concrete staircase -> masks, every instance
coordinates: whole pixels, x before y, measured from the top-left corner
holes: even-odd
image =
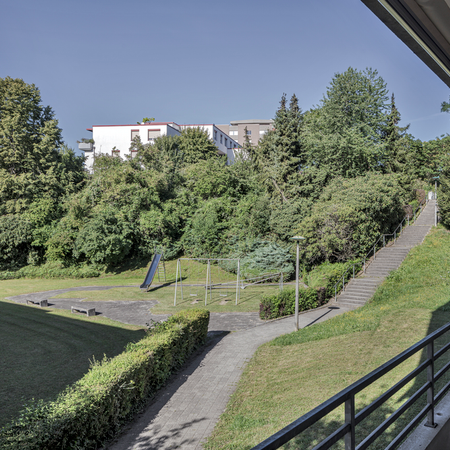
[[[405,227],[402,233],[394,244],[383,248],[376,253],[375,258],[367,267],[365,273],[349,282],[346,287],[337,298],[336,305],[354,308],[364,305],[373,295],[378,285],[381,284],[390,272],[398,268],[409,252],[411,248],[421,243],[434,224],[435,204],[436,200],[430,200],[422,212],[413,225]]]

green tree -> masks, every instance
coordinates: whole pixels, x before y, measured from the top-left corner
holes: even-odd
[[[73,151],[62,145],[61,131],[50,106],[42,106],[40,92],[36,86],[27,84],[22,80],[8,77],[0,79],[0,214],[13,213],[20,213],[26,209],[29,204],[43,196],[49,196],[55,198],[63,196],[67,191],[78,189],[84,179],[83,158],[76,158]]]
[[[360,176],[371,170],[379,171],[383,167],[379,164],[383,159],[385,144],[383,140],[383,133],[385,129],[387,111],[389,107],[386,83],[378,74],[376,70],[368,69],[361,71],[350,68],[345,72],[334,76],[320,105],[306,114],[303,137],[304,146],[307,152],[307,161],[306,168],[314,167],[328,174],[328,179],[338,176],[351,177]]]
[[[183,160],[185,164],[190,164],[195,163],[201,160],[206,160],[217,156],[217,148],[209,137],[207,131],[198,127],[188,128],[182,130],[179,140],[179,149],[182,155]]]
[[[288,107],[285,93],[280,100],[280,106],[276,113],[274,120],[274,129],[265,135],[255,150],[255,159],[261,173],[270,192],[273,192],[274,197],[279,199],[283,202],[288,202],[295,194],[294,190],[297,183],[299,170],[302,164],[302,156],[301,133],[303,115],[298,105],[298,100],[295,94],[292,96]]]

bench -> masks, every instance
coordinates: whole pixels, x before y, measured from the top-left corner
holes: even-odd
[[[46,299],[42,299],[44,300],[27,300],[27,304],[39,305],[41,307],[48,307],[48,300]]]
[[[83,308],[71,306],[71,313],[77,312],[80,313],[86,313],[86,314],[88,317],[97,315],[96,314],[95,312],[95,308]]]

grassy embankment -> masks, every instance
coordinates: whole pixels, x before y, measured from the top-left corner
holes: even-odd
[[[261,347],[247,366],[237,388],[206,446],[207,450],[228,449],[248,449],[255,445],[393,357],[450,320],[450,233],[442,228],[433,229],[422,245],[412,250],[400,269],[393,273],[377,291],[372,301],[360,309],[279,338]],[[357,411],[361,409],[416,366],[423,356],[421,352],[412,358],[356,396]],[[358,442],[409,397],[417,388],[418,380],[413,380],[378,411],[360,424],[357,430]],[[322,438],[343,423],[343,409],[339,408],[286,448],[311,449]],[[383,448],[412,414],[408,414],[372,445],[371,449]],[[332,449],[344,448],[339,444]]]

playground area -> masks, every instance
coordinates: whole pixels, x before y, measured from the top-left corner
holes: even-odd
[[[228,271],[221,267],[218,260],[197,260],[181,258],[178,260],[166,261],[164,269],[158,274],[157,270],[150,285],[146,286],[142,281],[147,279],[144,270],[139,271],[133,278],[121,279],[125,282],[121,286],[95,290],[88,289],[84,290],[81,286],[75,290],[54,295],[49,300],[63,299],[67,300],[72,299],[83,303],[94,302],[150,302],[151,312],[156,315],[165,314],[171,314],[182,309],[203,307],[213,312],[258,312],[261,296],[277,293],[285,284],[282,273],[275,273],[250,275],[243,273],[238,274]],[[109,283],[112,279],[104,278],[104,285],[116,283]]]

